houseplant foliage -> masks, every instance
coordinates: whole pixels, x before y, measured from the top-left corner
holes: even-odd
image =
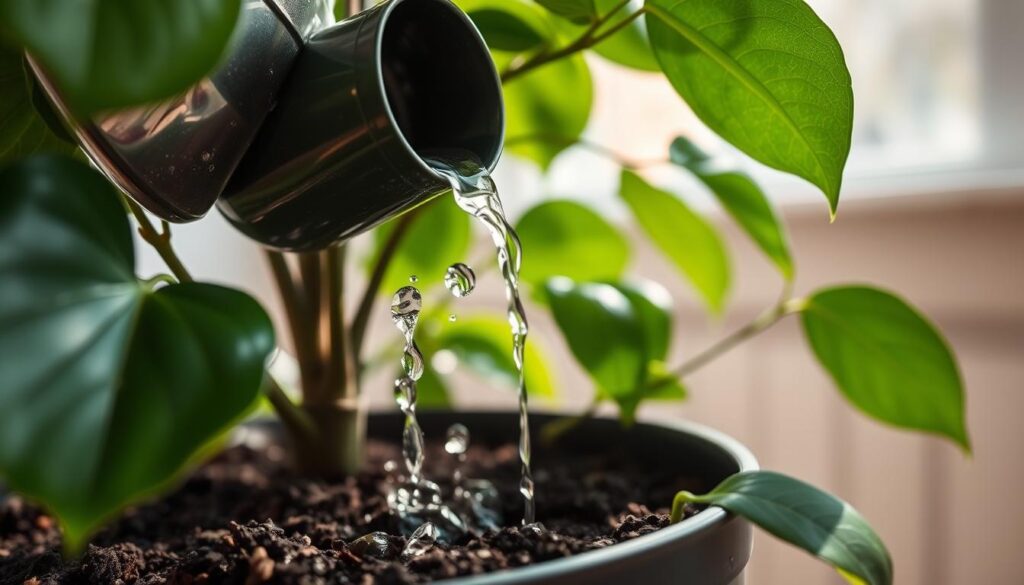
[[[229,40],[240,2],[201,0],[58,2],[0,0],[0,191],[0,368],[7,378],[0,392],[0,476],[13,488],[44,503],[60,519],[71,551],[117,510],[162,488],[251,407],[262,389],[295,440],[297,461],[311,471],[337,472],[359,465],[362,436],[354,404],[366,372],[379,364],[364,348],[367,326],[379,300],[415,273],[423,286],[438,285],[448,262],[469,255],[472,237],[468,218],[443,197],[375,230],[362,291],[345,282],[346,247],[295,256],[266,251],[288,315],[290,341],[301,369],[302,399],[291,399],[264,370],[275,343],[271,324],[256,302],[241,292],[196,282],[174,252],[169,225],[157,225],[84,164],[29,75],[24,51],[48,71],[79,115],[155,100],[185,89],[213,67]],[[622,163],[620,195],[641,230],[687,280],[712,315],[727,311],[731,274],[727,249],[715,226],[674,194],[649,184],[622,153],[581,139],[594,97],[586,54],[663,76],[708,127],[755,161],[806,179],[822,191],[829,216],[836,214],[852,125],[852,91],[841,48],[827,26],[799,0],[458,0],[488,40],[504,84],[508,113],[507,151],[545,169],[569,146],[589,147]],[[614,402],[628,425],[641,402],[686,398],[685,377],[723,353],[790,315],[801,320],[809,347],[846,399],[863,413],[889,425],[937,434],[969,450],[961,377],[947,343],[923,315],[896,295],[870,286],[839,286],[794,297],[796,272],[784,225],[755,181],[680,136],[663,162],[695,177],[777,268],[783,288],[779,301],[742,327],[681,364],[665,363],[672,337],[672,296],[661,285],[628,275],[630,244],[604,217],[580,203],[548,199],[525,213],[517,227],[529,257],[522,276],[540,310],[550,311],[575,359],[594,381],[594,404]],[[765,472],[732,477],[707,495],[679,494],[677,506],[689,501],[720,505],[834,565],[850,582],[891,583],[892,562],[876,534],[850,506],[800,481]],[[502,317],[478,314],[448,325],[443,305],[423,314],[419,343],[428,352],[450,349],[464,366],[500,384],[515,379]],[[169,273],[144,281],[135,276],[130,215],[140,236],[166,260]],[[527,354],[530,390],[539,394],[554,388],[543,351]],[[421,382],[421,401],[438,407],[450,404],[444,378],[429,370]]]

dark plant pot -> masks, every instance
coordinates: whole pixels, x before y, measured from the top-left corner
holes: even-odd
[[[752,529],[749,523],[718,508],[709,508],[677,524],[627,542],[572,557],[487,575],[444,581],[461,585],[478,584],[606,584],[614,585],[633,584],[742,585],[752,546]],[[571,451],[602,453],[613,447],[628,449],[640,462],[650,462],[652,468],[675,465],[713,486],[729,475],[758,468],[757,461],[748,449],[735,440],[714,430],[686,422],[639,423],[625,430],[617,420],[597,418],[585,421],[560,440]],[[425,412],[418,417],[428,440],[443,437],[448,426],[457,422],[467,425],[475,443],[504,444],[518,435],[518,417],[513,412]],[[369,415],[368,433],[371,438],[390,440],[400,437],[404,419],[395,413]],[[535,433],[546,423],[556,419],[557,415],[535,413],[530,416],[532,429]],[[534,459],[543,458],[543,446],[534,448]]]

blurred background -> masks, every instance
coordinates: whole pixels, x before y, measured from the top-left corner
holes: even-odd
[[[1024,431],[1019,422],[1024,403],[1024,135],[1024,1],[1015,0],[809,0],[842,42],[853,78],[856,102],[854,140],[837,219],[830,225],[824,200],[812,186],[756,165],[738,154],[733,157],[760,181],[787,222],[798,269],[797,293],[831,283],[865,282],[897,291],[925,312],[943,330],[958,355],[966,382],[968,418],[975,454],[968,458],[946,441],[886,428],[860,415],[845,402],[806,349],[796,320],[785,321],[688,378],[687,402],[646,404],[639,415],[648,419],[686,418],[724,430],[750,446],[765,468],[781,470],[828,489],[856,505],[879,531],[893,552],[899,584],[1021,583],[1019,546],[1024,540],[1024,503],[1017,496],[1024,474]],[[726,237],[733,266],[733,289],[723,318],[709,318],[690,287],[629,223],[617,197],[619,166],[579,146],[563,153],[545,175],[532,165],[506,156],[496,178],[512,217],[547,197],[577,199],[597,208],[633,235],[632,273],[662,281],[676,300],[676,326],[671,363],[692,355],[776,301],[783,282],[776,272],[695,183],[668,165],[644,165],[645,178],[680,195],[714,220]],[[595,105],[585,137],[639,162],[663,160],[673,137],[684,134],[715,154],[734,154],[700,124],[661,76],[624,69],[595,57],[589,59],[595,85]],[[198,277],[239,286],[255,294],[284,324],[262,255],[214,213],[207,220],[175,230],[178,250]],[[833,571],[802,553],[763,536],[757,539],[747,582],[753,585],[841,583]],[[532,340],[545,348],[556,379],[557,398],[532,402],[539,409],[583,410],[592,397],[592,384],[576,365],[548,317],[534,310]],[[511,391],[456,372],[452,384],[458,408],[507,408],[516,400]],[[502,310],[500,284],[489,277],[455,311]],[[393,408],[389,370],[370,381],[366,398],[376,408]],[[371,347],[399,346],[384,304],[371,334]],[[147,246],[139,246],[143,276],[164,268]],[[451,370],[450,356],[440,355],[432,363],[441,374]],[[480,233],[474,258],[488,251]],[[369,248],[365,236],[353,243],[357,251]],[[364,277],[357,262],[350,278]]]

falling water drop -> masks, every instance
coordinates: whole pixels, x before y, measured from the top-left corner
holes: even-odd
[[[456,263],[448,267],[444,279],[444,283],[446,287],[453,296],[460,298],[468,296],[475,289],[476,281],[476,277],[474,272],[471,267],[463,263]]]
[[[469,430],[464,424],[457,423],[450,426],[446,433],[445,451],[453,455],[464,456],[468,448],[469,442]]]
[[[454,313],[449,315],[448,320],[453,323],[457,321],[457,317]]]
[[[403,561],[408,561],[425,553],[434,546],[441,532],[438,529],[432,522],[426,522],[414,531],[403,550],[401,556]]]
[[[409,280],[410,283],[414,283],[414,284],[418,282],[418,276],[416,275],[410,275]]]
[[[422,296],[418,289],[412,286],[405,286],[398,290],[392,299],[391,312],[393,321],[402,333],[407,335],[414,330],[422,307]]]

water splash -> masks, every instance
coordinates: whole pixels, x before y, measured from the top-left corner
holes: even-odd
[[[454,296],[458,298],[462,298],[467,296],[475,290],[476,282],[476,276],[472,268],[463,263],[455,263],[448,267],[444,279],[444,283],[449,292]]]
[[[519,275],[522,259],[522,248],[518,236],[507,220],[495,185],[488,170],[481,165],[470,155],[455,157],[446,152],[443,157],[426,159],[433,170],[448,181],[452,189],[456,203],[486,227],[496,248],[498,263],[504,281],[507,304],[507,316],[512,331],[513,359],[518,372],[519,418],[520,433],[519,448],[522,471],[520,489],[524,502],[524,524],[532,524],[535,519],[534,484],[530,467],[531,451],[528,414],[528,393],[525,382],[524,369],[524,353],[528,330],[528,325],[519,292]]]
[[[416,529],[410,537],[401,554],[402,561],[407,561],[422,555],[432,548],[440,535],[438,528],[432,522],[426,522]]]

